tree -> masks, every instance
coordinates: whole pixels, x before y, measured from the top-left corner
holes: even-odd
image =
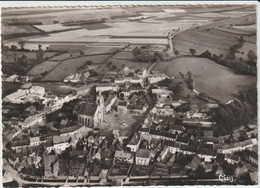
[[[9,47],[8,46],[4,46],[2,43],[2,51],[3,53],[7,53],[9,51]]]
[[[175,49],[174,54],[176,57],[179,55],[179,51],[177,50],[176,51]]]
[[[134,57],[134,59],[138,61],[140,59],[140,55],[141,51],[138,47],[135,47],[132,51],[132,53]]]
[[[24,49],[25,42],[23,41],[19,41],[19,44],[22,50]]]
[[[196,52],[196,50],[191,48],[190,50],[190,54],[193,56]]]
[[[254,65],[256,65],[256,60],[257,58],[255,52],[253,50],[249,50],[248,52],[248,56],[247,54],[249,64]]]
[[[86,61],[86,65],[92,65],[93,62],[91,61]]]
[[[39,43],[38,48],[38,50],[36,52],[37,62],[40,63],[43,61],[45,53],[41,48],[42,47]]]

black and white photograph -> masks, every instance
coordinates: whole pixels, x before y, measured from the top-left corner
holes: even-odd
[[[91,2],[41,2],[38,6],[36,2],[1,4],[1,61],[2,107],[2,183],[2,187],[39,187],[146,186],[197,186],[258,185],[258,159],[257,50],[257,17],[259,4],[255,2],[164,2],[156,1],[140,2],[134,1]]]

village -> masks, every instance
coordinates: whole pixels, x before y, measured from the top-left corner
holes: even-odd
[[[141,182],[145,179],[182,178],[204,178],[217,179],[230,171],[236,182],[244,173],[249,173],[253,182],[257,176],[257,124],[249,124],[247,133],[245,128],[231,135],[216,136],[214,132],[215,123],[212,119],[212,109],[217,108],[219,104],[206,98],[203,104],[198,104],[183,97],[176,97],[174,93],[162,84],[166,80],[173,79],[162,73],[145,69],[135,71],[125,67],[121,73],[116,75],[102,75],[107,78],[102,81],[78,87],[70,94],[65,96],[58,96],[45,90],[45,88],[26,82],[22,88],[7,96],[3,100],[3,123],[4,151],[3,155],[11,166],[25,179],[38,182],[44,182],[53,181],[57,182],[94,183],[102,185],[126,185]],[[241,141],[241,134],[247,136]],[[18,110],[22,105],[22,110]]]

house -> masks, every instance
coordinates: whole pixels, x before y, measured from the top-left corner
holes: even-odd
[[[181,145],[180,143],[176,143],[175,141],[170,141],[164,140],[163,144],[167,147],[168,147],[170,152],[173,154],[176,154],[174,153],[179,152]]]
[[[61,123],[60,121],[60,126],[63,127],[65,127],[68,123],[68,119],[62,119]]]
[[[101,92],[108,91],[118,91],[120,87],[115,84],[109,83],[101,83],[103,84],[99,84],[96,86],[96,90],[97,94],[99,92],[103,93]]]
[[[61,152],[66,150],[66,148],[70,147],[71,137],[69,136],[55,136],[57,135],[53,136],[53,146],[47,148],[47,151],[50,152],[54,149],[56,153],[60,154]]]
[[[32,137],[28,138],[30,139],[30,146],[38,146],[42,143],[46,142],[46,139],[42,136],[38,137]]]
[[[83,96],[89,93],[90,89],[91,89],[92,85],[85,85],[87,86],[77,87],[79,88],[74,88],[72,93],[78,95]]]
[[[129,163],[133,163],[134,159],[134,157],[133,153],[126,151],[120,150],[116,150],[114,157],[115,159],[121,161]]]
[[[58,176],[59,166],[59,159],[58,155],[50,155],[46,153],[43,154],[44,168],[44,175],[46,178],[51,177],[56,177]]]
[[[199,145],[195,142],[190,142],[192,143],[188,145],[184,144],[181,144],[179,151],[186,155],[191,155],[196,154],[198,146]]]
[[[5,79],[2,80],[5,82],[19,82],[19,76],[15,74],[13,75],[12,75]]]
[[[31,105],[25,109],[25,111],[30,113],[31,114],[37,113],[36,112],[37,110],[35,106]]]
[[[254,129],[254,130],[246,132],[246,133],[249,139],[250,138],[253,136],[257,137],[258,133],[258,129]]]
[[[149,140],[153,138],[155,139],[166,140],[171,141],[175,141],[177,136],[174,134],[169,133],[165,132],[163,132],[156,130],[152,129],[149,131],[149,135],[150,139],[147,140]]]
[[[21,152],[23,148],[28,148],[30,145],[30,140],[17,140],[19,141],[14,141],[11,148],[17,152]]]
[[[216,164],[209,163],[205,163],[207,164],[202,164],[202,166],[205,170],[206,173],[208,173],[212,171],[213,171],[214,165]]]
[[[181,135],[177,136],[176,143],[179,143],[183,145],[188,145],[190,141],[190,139],[188,135],[184,135],[180,136]]]
[[[175,124],[169,126],[169,131],[167,131],[172,133],[173,134],[177,134],[175,133],[179,134],[183,133],[185,130],[184,126]]]
[[[213,130],[204,130],[204,137],[213,137]]]
[[[111,109],[112,106],[115,102],[117,98],[117,96],[115,95],[110,94],[106,99],[105,102],[105,113],[108,113]]]
[[[76,73],[75,74],[71,74],[66,77],[65,77],[63,81],[66,82],[71,82],[76,83],[81,82],[81,80],[82,74]]]
[[[225,154],[225,161],[226,161],[231,164],[236,164],[240,161],[240,157],[234,154]]]
[[[243,162],[239,162],[236,169],[235,168],[235,173],[236,177],[243,175],[247,173],[248,173],[248,169],[246,165],[243,164]]]
[[[133,95],[133,96],[130,100],[129,105],[127,107],[127,113],[135,114],[139,114],[138,115],[145,113],[148,108],[148,104],[146,102],[145,98],[141,96]]]
[[[152,71],[150,75],[148,75],[148,80],[150,84],[156,83],[166,79],[166,78],[170,78],[166,75],[167,74],[161,73],[158,71]]]
[[[29,93],[32,95],[34,95],[39,96],[39,97],[44,95],[45,93],[45,88],[40,86],[33,86],[29,89]]]
[[[59,130],[60,136],[74,136],[78,139],[80,139],[88,135],[88,134],[90,130],[88,127],[80,125],[75,125],[71,127],[69,127],[62,129]]]
[[[216,149],[210,148],[209,148],[204,144],[200,144],[198,148],[198,149],[197,153],[200,158],[205,162],[210,162],[215,159],[216,159],[216,155],[217,153]]]
[[[136,165],[141,165],[148,166],[150,162],[151,158],[151,154],[150,154],[151,152],[147,149],[139,149],[136,153]]]
[[[12,127],[14,128],[8,129],[9,130],[5,131],[5,135],[4,136],[9,140],[13,140],[16,136],[22,132],[22,129],[17,126]]]
[[[4,96],[3,102],[17,103],[19,104],[24,103],[23,97],[24,99],[27,96],[28,92],[29,91],[18,89],[17,91],[11,94],[6,96],[5,98]]]
[[[138,132],[136,132],[130,141],[127,145],[128,148],[130,148],[131,152],[137,152],[137,151],[139,148],[141,142],[140,135]]]
[[[43,115],[41,114],[36,114],[31,116],[27,118],[26,118],[22,124],[22,129],[28,128],[36,124],[44,122],[43,121]]]
[[[198,155],[194,155],[194,157],[193,157],[191,162],[188,163],[185,167],[185,169],[189,169],[193,171],[194,171],[201,165],[202,165],[200,157]]]
[[[172,91],[171,91],[166,87],[162,88],[158,88],[152,89],[152,94],[156,94],[158,98],[159,97],[166,97],[170,95],[171,93],[172,95]]]
[[[250,172],[249,175],[251,180],[253,184],[258,184],[258,172]]]
[[[119,103],[118,101],[117,109],[119,113],[127,113],[127,105],[128,105],[127,101],[120,101]]]

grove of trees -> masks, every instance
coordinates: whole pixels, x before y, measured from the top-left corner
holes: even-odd
[[[232,102],[228,104],[222,104],[216,109],[214,114],[215,114],[213,119],[216,121],[218,133],[221,135],[227,134],[231,134],[233,130],[234,129],[239,127],[248,123],[257,116],[257,92],[256,88],[245,91],[241,91],[239,94],[238,98],[236,99]]]

